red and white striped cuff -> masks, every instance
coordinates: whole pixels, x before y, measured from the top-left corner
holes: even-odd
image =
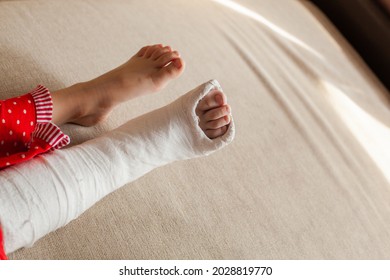
[[[37,124],[42,123],[48,123],[52,121],[53,104],[51,95],[48,89],[42,85],[38,85],[36,89],[35,89],[30,93],[32,96],[35,104],[36,114],[36,122]]]
[[[31,140],[28,146],[30,147],[32,143],[34,143],[35,138],[36,139],[40,139],[44,141],[50,145],[52,147],[51,150],[58,149],[62,148],[70,143],[70,139],[68,135],[64,134],[60,129],[59,127],[52,123],[37,123],[37,124],[34,131],[31,136]]]
[[[51,95],[49,90],[45,86],[39,85],[30,93],[32,96],[35,104],[36,114],[36,126],[34,130],[31,135],[31,140],[28,146],[30,146],[34,141],[34,139],[40,139],[48,143],[52,147],[51,150],[58,149],[62,148],[70,143],[70,138],[61,131],[59,127],[52,123],[51,124],[53,109],[53,104]]]

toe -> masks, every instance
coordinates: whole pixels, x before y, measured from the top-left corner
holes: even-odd
[[[206,121],[216,120],[230,114],[230,106],[228,105],[223,105],[225,106],[218,107],[214,109],[209,110],[204,113],[203,118]]]
[[[159,71],[163,73],[164,73],[169,76],[176,76],[182,72],[184,68],[184,61],[182,58],[178,57],[171,61],[171,63],[165,67],[164,67]]]
[[[150,58],[153,53],[158,49],[161,49],[162,48],[162,44],[155,44],[157,45],[150,46],[145,52],[144,57],[146,58]]]
[[[202,125],[206,130],[209,129],[217,129],[227,125],[230,123],[230,116],[225,116],[221,118],[219,118],[219,119],[206,122]]]
[[[221,92],[217,90],[215,90],[206,95],[199,103],[197,107],[197,111],[207,111],[221,106],[225,104],[226,104],[227,100],[226,96]]]
[[[157,60],[158,67],[163,67],[175,59],[179,58],[180,56],[180,54],[176,51],[171,51],[173,52],[168,52],[164,54],[158,59]]]
[[[178,77],[184,70],[185,66],[184,60],[181,58],[177,58],[170,62],[171,63],[165,67],[161,68],[153,77],[155,83],[159,88],[159,84],[163,86],[168,80]]]
[[[225,134],[228,128],[228,126],[227,125],[217,129],[206,130],[204,131],[207,137],[210,137],[208,138],[213,139],[221,136]]]
[[[164,54],[172,51],[172,50],[170,46],[164,46],[166,47],[156,49],[152,55],[151,54],[151,59],[156,60],[162,56]]]

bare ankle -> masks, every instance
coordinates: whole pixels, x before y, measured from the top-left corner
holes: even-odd
[[[74,88],[73,92],[75,101],[78,105],[74,113],[73,118],[68,122],[74,123],[85,126],[92,126],[97,124],[105,120],[108,116],[117,103],[108,90],[109,84],[105,85],[104,83],[95,83],[94,80],[91,81],[80,83],[73,86]]]
[[[82,115],[84,111],[83,106],[83,96],[82,92],[83,90],[81,84],[76,84],[69,87],[56,91],[52,93],[53,107],[53,122],[59,125],[70,122],[74,119],[78,118]]]

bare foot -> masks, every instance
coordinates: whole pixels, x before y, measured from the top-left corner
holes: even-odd
[[[163,88],[173,79],[181,75],[185,67],[184,62],[177,51],[172,50],[170,46],[159,45],[146,46],[142,48],[124,64],[88,82],[77,84],[73,86],[59,91],[52,94],[53,98],[53,122],[59,125],[63,123],[70,122],[85,126],[89,126],[94,125],[106,119],[109,114],[116,105],[136,97],[151,93],[155,93]],[[66,109],[76,106],[74,110]]]
[[[226,132],[231,120],[230,115],[231,110],[227,102],[226,96],[222,92],[215,90],[205,96],[198,104],[196,109],[196,113],[199,118],[199,126],[207,136],[211,139],[213,139],[223,135]]]

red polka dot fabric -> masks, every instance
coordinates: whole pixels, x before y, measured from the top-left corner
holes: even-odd
[[[51,95],[48,89],[41,85],[39,85],[32,91],[22,96],[0,101],[0,170],[23,162],[33,158],[33,157],[51,150],[62,148],[70,142],[69,137],[62,132],[55,124],[51,123],[53,105]],[[3,245],[3,237],[0,224],[0,260],[7,259]]]
[[[49,90],[41,85],[31,92],[19,97],[6,100],[0,101],[0,169],[2,169],[28,160],[39,154],[52,150],[61,148],[69,143],[69,137],[63,133],[55,124],[51,123],[53,103]]]

